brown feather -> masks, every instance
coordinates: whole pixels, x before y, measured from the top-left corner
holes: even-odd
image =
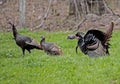
[[[111,21],[110,27],[106,30],[105,35],[106,33],[105,37],[106,36],[103,42],[105,45],[108,45],[108,43],[111,37],[112,37],[112,33],[114,25],[113,21],[112,23]]]

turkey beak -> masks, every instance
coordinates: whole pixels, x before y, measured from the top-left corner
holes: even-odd
[[[94,50],[98,48],[99,46],[99,42],[95,43],[97,44],[92,45],[88,45],[87,48],[88,49]]]
[[[70,35],[66,38],[69,39],[75,39],[77,37],[74,35]]]

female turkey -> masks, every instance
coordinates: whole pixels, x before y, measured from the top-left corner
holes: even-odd
[[[12,22],[9,22],[10,26],[11,25],[13,33],[14,39],[16,43],[22,50],[22,56],[26,55],[25,54],[25,50],[27,50],[30,54],[32,49],[37,49],[42,50],[41,46],[33,39],[27,36],[23,35],[19,33],[18,32],[15,26]]]
[[[54,44],[49,42],[45,42],[45,37],[43,36],[41,36],[41,39],[40,44],[42,48],[45,52],[46,53],[52,55],[62,55],[62,51],[60,47]]]

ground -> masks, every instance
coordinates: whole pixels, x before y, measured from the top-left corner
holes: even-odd
[[[34,50],[30,51],[33,53],[29,54],[27,51],[23,59],[22,54],[21,48],[17,46],[12,38],[12,32],[6,32],[0,33],[0,43],[2,43],[2,45],[0,45],[0,84],[120,84],[120,57],[119,53],[120,47],[120,40],[119,35],[120,37],[120,32],[118,31],[114,31],[111,39],[110,42],[111,45],[109,50],[110,54],[109,56],[100,57],[96,58],[90,58],[89,56],[85,55],[79,50],[78,49],[78,54],[76,54],[75,49],[77,42],[77,40],[70,40],[66,39],[68,35],[74,33],[72,32],[56,32],[36,31],[34,32],[26,30],[20,30],[19,32],[24,35],[29,36],[39,42],[40,40],[40,35],[45,35],[47,43],[48,42],[52,42],[60,46],[63,51],[63,55],[59,56],[53,56],[47,55],[44,51],[38,50]]]

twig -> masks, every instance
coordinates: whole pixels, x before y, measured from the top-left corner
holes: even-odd
[[[78,31],[82,23],[84,23],[86,21],[86,17],[85,17],[75,26],[74,27],[74,28],[78,28],[73,31],[74,32]]]
[[[106,4],[105,0],[103,0],[103,2],[105,6],[105,7],[108,11],[110,13],[113,15],[115,15],[111,8],[107,6],[107,2]]]
[[[108,6],[107,5],[106,1],[104,1],[102,2],[106,5],[105,6],[111,14],[116,16],[120,17],[120,15],[119,14],[115,14],[115,12],[113,12],[113,10]]]
[[[49,0],[49,5],[47,10],[42,20],[40,25],[36,26],[35,29],[37,29],[43,26],[44,23],[49,13],[52,2],[52,0]],[[33,30],[34,30],[34,29],[33,28]]]

